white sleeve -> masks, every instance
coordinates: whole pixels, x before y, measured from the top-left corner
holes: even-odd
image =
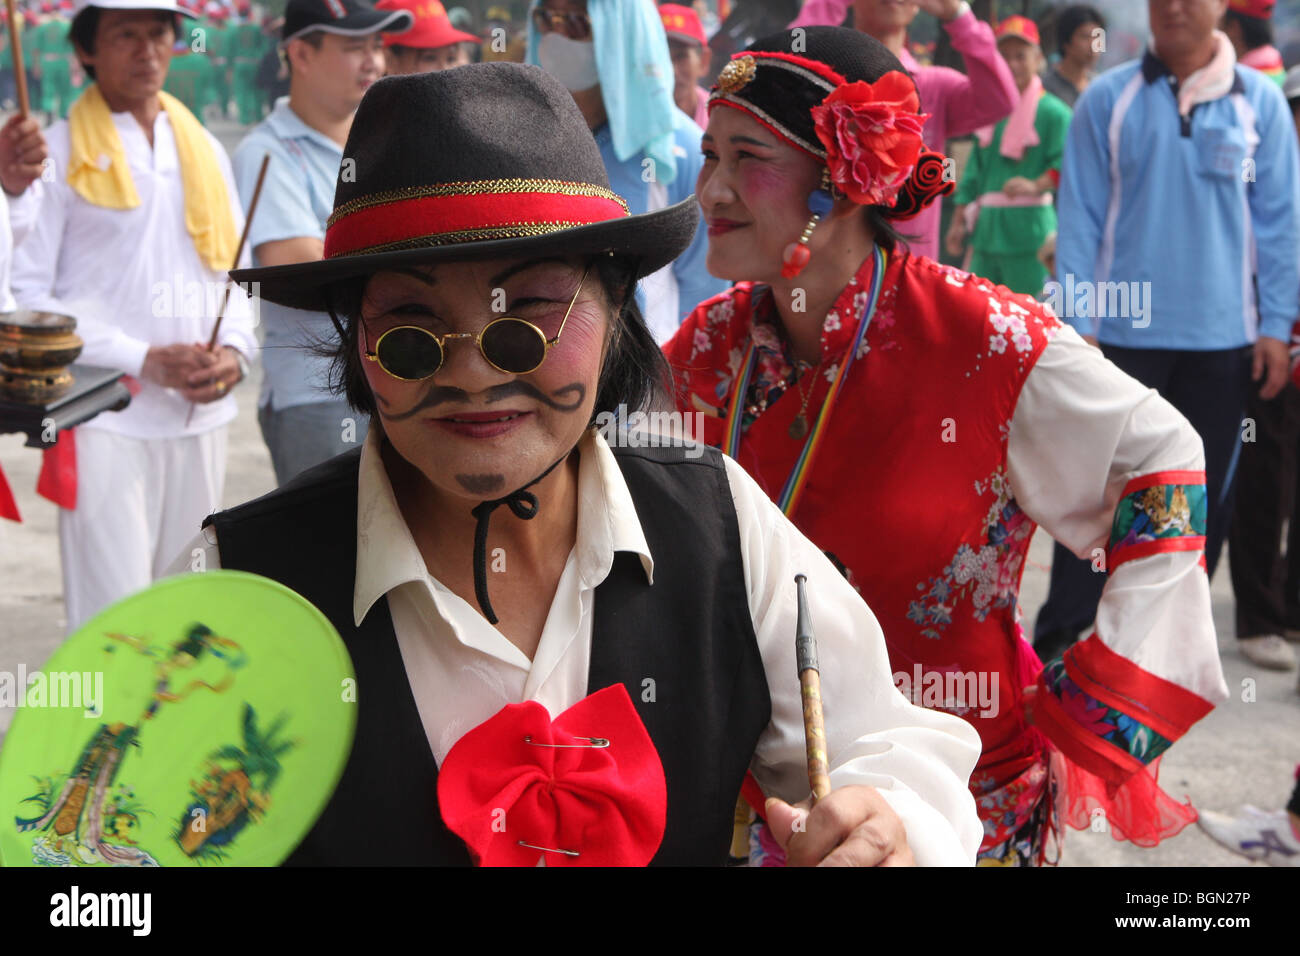
[[[808,796],[802,704],[794,651],[797,609],[795,575],[805,573],[813,630],[817,640],[832,786],[865,785],[877,788],[903,821],[911,851],[920,865],[972,865],[983,833],[967,782],[980,753],[979,735],[963,719],[914,706],[896,689],[881,628],[865,602],[815,545],[797,530],[738,464],[727,457],[726,468],[737,513],[751,612],[771,695],[771,721],[760,738],[751,770],[764,793],[793,803]]]
[[[64,181],[41,182],[39,213],[23,240],[14,251],[11,281],[13,295],[18,307],[72,316],[76,321],[76,332],[84,344],[78,360],[83,364],[121,370],[138,378],[151,343],[128,334],[112,321],[104,307],[88,296],[79,297],[76,301],[63,301],[55,294],[73,192]],[[64,127],[58,134],[49,134],[50,158],[56,170],[66,169],[67,135]]]
[[[41,207],[41,201],[44,191],[41,181],[37,179],[25,191],[17,196],[5,194],[12,239],[14,247],[20,245],[35,223]]]
[[[1008,452],[1008,474],[1014,496],[1026,514],[1077,555],[1111,569],[1097,613],[1096,636],[1107,648],[1138,667],[1216,704],[1227,698],[1212,617],[1208,578],[1201,565],[1202,549],[1166,550],[1125,561],[1111,538],[1118,508],[1130,509],[1142,485],[1182,486],[1193,499],[1205,480],[1202,441],[1187,420],[1156,392],[1122,372],[1066,325],[1047,345],[1023,386],[1011,424]],[[1188,536],[1151,543],[1156,548],[1192,543]]]

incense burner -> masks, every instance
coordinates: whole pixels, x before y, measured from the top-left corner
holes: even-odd
[[[0,398],[20,403],[41,404],[59,398],[71,388],[74,379],[67,369],[79,355],[84,343],[75,333],[75,321],[72,317],[53,313],[20,310],[12,313],[0,314]]]

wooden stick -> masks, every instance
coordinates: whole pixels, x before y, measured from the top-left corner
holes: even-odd
[[[244,225],[237,247],[232,268],[237,270],[242,255],[264,183],[271,155],[267,153],[262,161]],[[209,352],[214,350],[221,325],[233,286],[233,279],[228,277],[214,327],[206,347]],[[186,420],[186,427],[190,425],[196,406],[192,401]],[[12,5],[15,0],[5,0]]]
[[[795,577],[797,592],[796,658],[802,696],[808,777],[815,802],[825,798],[831,791],[821,695],[816,643],[807,606],[806,575],[800,574]]]
[[[9,35],[19,111],[20,115],[25,119],[29,116],[30,109],[24,64],[18,25],[18,15],[16,7],[16,0],[5,0],[6,4]]]
[[[237,269],[246,243],[250,228],[260,197],[271,156],[267,153],[262,161],[242,233],[239,240],[232,269]],[[228,278],[222,303],[207,347],[210,352],[214,348],[234,280]]]

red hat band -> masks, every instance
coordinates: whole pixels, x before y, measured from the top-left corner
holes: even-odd
[[[324,248],[324,259],[410,248],[534,236],[626,217],[630,214],[625,201],[615,193],[598,185],[550,180],[507,179],[443,184],[357,198],[339,207],[328,220]]]

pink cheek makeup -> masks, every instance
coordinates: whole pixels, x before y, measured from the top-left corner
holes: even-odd
[[[548,384],[564,384],[574,380],[586,380],[589,375],[597,375],[599,358],[603,341],[604,323],[595,318],[593,305],[592,312],[579,313],[579,306],[571,314],[558,343],[550,349],[544,362],[532,375],[539,376]]]
[[[789,178],[770,164],[753,161],[746,163],[741,175],[744,193],[743,200],[749,208],[767,207],[786,196],[790,187]]]

